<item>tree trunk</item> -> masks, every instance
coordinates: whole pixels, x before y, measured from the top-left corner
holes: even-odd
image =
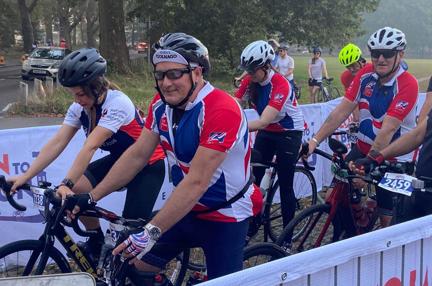
[[[97,35],[98,25],[97,20],[98,16],[97,11],[97,2],[94,0],[90,0],[88,3],[88,7],[86,13],[86,23],[87,43],[87,47],[97,47],[96,39]]]
[[[46,35],[45,40],[46,43],[50,43],[53,44],[53,31],[52,27],[53,21],[52,16],[46,16],[44,19],[45,31]]]
[[[123,2],[124,1],[112,0],[99,1],[99,11],[100,33],[100,49],[101,53],[111,65],[116,72],[122,73],[126,73],[130,72],[129,63],[129,54],[126,43]]]
[[[18,0],[18,4],[20,13],[21,22],[21,26],[23,38],[24,50],[26,52],[30,52],[32,49],[32,44],[34,41],[33,32],[33,28],[31,22],[30,14],[27,6],[25,0]]]

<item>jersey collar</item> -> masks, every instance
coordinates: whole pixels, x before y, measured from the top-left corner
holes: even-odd
[[[189,110],[191,109],[200,102],[210,93],[214,90],[214,87],[208,82],[206,82],[202,89],[198,92],[197,96],[194,100],[193,102],[188,102],[185,108],[185,110]]]
[[[398,70],[395,74],[390,80],[383,84],[383,86],[393,86],[396,80],[402,73],[406,71],[406,69],[404,69],[399,63],[399,66]],[[377,81],[379,78],[378,74],[374,73],[373,72],[373,76]]]
[[[275,73],[271,68],[268,73],[268,75],[266,79],[262,82],[260,82],[258,83],[262,86],[268,85],[270,82],[272,78]]]

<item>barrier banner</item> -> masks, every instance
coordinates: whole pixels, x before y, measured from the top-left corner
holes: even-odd
[[[60,126],[50,126],[46,127],[38,127],[14,129],[0,130],[0,174],[9,177],[18,175],[28,170],[30,165],[46,142],[57,132]],[[43,219],[38,210],[33,204],[32,194],[29,192],[19,191],[15,197],[17,202],[27,207],[25,212],[18,211],[11,207],[2,193],[0,191],[0,229],[2,229],[2,234],[0,238],[0,246],[6,243],[22,239],[30,238],[37,239],[42,232],[44,227],[42,223]],[[66,174],[82,146],[85,139],[84,132],[80,130],[57,159],[28,183],[35,185],[42,181],[46,181],[51,182],[54,186],[59,184]],[[97,203],[100,206],[121,215],[123,209],[126,193],[126,191],[112,193]],[[166,164],[165,177],[165,181],[154,208],[154,210],[160,209],[170,194],[173,188],[168,178],[168,169]],[[100,158],[109,153],[99,150],[94,155],[93,160]],[[103,229],[106,229],[106,223],[102,222]],[[75,238],[78,237],[71,231],[71,235]]]

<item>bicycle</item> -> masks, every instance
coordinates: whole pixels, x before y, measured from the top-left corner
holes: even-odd
[[[77,214],[77,218],[69,222],[65,216],[65,210],[76,205],[73,200],[67,199],[63,205],[60,199],[56,197],[54,189],[49,188],[51,184],[43,181],[38,187],[26,185],[20,188],[30,190],[33,194],[33,200],[40,210],[45,219],[46,225],[43,233],[38,240],[23,240],[10,243],[0,247],[0,277],[37,275],[53,273],[70,273],[73,269],[72,265],[54,244],[55,240],[59,241],[79,269],[94,276],[99,285],[129,285],[130,281],[134,285],[143,285],[144,281],[152,280],[154,285],[173,285],[180,286],[184,281],[193,280],[194,275],[185,280],[188,269],[195,270],[189,262],[190,249],[186,249],[171,263],[172,267],[164,273],[154,274],[143,273],[130,266],[128,261],[119,256],[111,256],[112,249],[123,241],[131,234],[142,230],[147,222],[142,219],[135,220],[122,218],[107,210],[96,206]],[[99,259],[96,261],[79,247],[67,233],[65,227],[72,227],[77,234],[83,236],[89,236],[93,232],[80,229],[78,222],[78,216],[90,216],[104,219],[110,222],[110,229],[107,230]],[[246,267],[252,266],[251,260],[255,257],[266,255],[266,258],[255,261],[255,263],[262,263],[284,257],[286,253],[276,245],[263,243],[245,249],[244,254]],[[0,189],[7,189],[11,186],[4,181],[0,183]],[[201,266],[200,271],[206,271]],[[11,201],[16,204],[12,196]]]
[[[334,78],[323,78],[323,80],[318,91],[317,97],[318,101],[326,102],[339,97],[341,96],[340,91],[334,86],[332,82],[333,82]]]
[[[279,183],[277,179],[276,162],[263,162],[258,151],[253,150],[251,160],[251,167],[267,168],[268,175],[267,173],[268,179],[267,186],[261,189],[264,199],[264,203],[262,211],[259,215],[251,220],[247,239],[248,241],[257,234],[261,226],[264,226],[263,238],[266,243],[269,238],[274,242],[279,236],[283,227],[280,201],[277,203],[279,188]],[[296,206],[296,213],[297,213],[308,207],[317,203],[317,187],[316,182],[311,171],[302,166],[296,166],[295,171],[293,185],[295,195],[297,199]]]
[[[332,183],[333,189],[330,195],[326,198],[325,203],[309,207],[298,214],[285,228],[276,243],[284,248],[289,249],[291,254],[297,253],[337,241],[341,239],[350,237],[371,231],[379,226],[376,225],[379,217],[377,208],[374,200],[370,200],[367,215],[368,222],[364,225],[359,225],[357,220],[359,219],[353,208],[353,203],[358,204],[361,195],[354,191],[352,187],[352,180],[361,176],[354,175],[349,169],[348,165],[345,161],[343,155],[347,153],[347,147],[339,141],[330,137],[329,140],[329,146],[333,153],[332,155],[318,149],[313,152],[327,159],[332,162],[332,173],[335,175]],[[307,144],[303,144],[301,154],[306,154],[308,150]],[[297,233],[299,228],[303,230],[299,236],[294,236],[290,239],[292,233]],[[368,196],[373,199],[374,196],[370,188],[368,188]]]
[[[56,240],[61,244],[75,264],[80,270],[93,275],[100,285],[125,285],[126,281],[135,281],[135,285],[140,285],[142,280],[150,278],[129,266],[128,261],[123,259],[119,256],[111,256],[111,250],[134,232],[141,231],[147,222],[142,219],[135,220],[122,218],[107,210],[96,206],[80,213],[76,216],[90,216],[105,219],[110,223],[110,230],[107,231],[99,260],[95,260],[77,245],[66,231],[65,227],[71,227],[80,236],[90,236],[93,232],[80,229],[77,218],[69,222],[65,215],[65,210],[70,209],[75,205],[73,197],[67,199],[63,205],[60,198],[56,197],[54,189],[50,188],[50,183],[42,182],[37,186],[24,185],[21,189],[30,190],[33,194],[33,201],[38,207],[45,220],[45,230],[38,240],[26,240],[16,241],[5,245],[0,248],[0,277],[37,275],[53,273],[70,273],[73,269],[72,265],[54,244]],[[185,250],[176,264],[176,268],[168,274],[156,274],[153,278],[156,285],[160,285],[164,281],[182,281],[186,272],[186,264],[182,262],[189,260],[189,250]],[[2,183],[0,188],[7,189],[7,184]]]

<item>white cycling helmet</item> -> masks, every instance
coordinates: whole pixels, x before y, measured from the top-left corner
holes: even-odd
[[[258,40],[249,44],[243,51],[241,55],[240,62],[240,68],[244,69],[244,70],[252,72],[259,68],[264,66],[272,61],[275,57],[275,53],[272,47],[266,42],[262,40]]]
[[[405,34],[399,30],[395,28],[385,27],[378,30],[369,37],[368,44],[368,48],[371,50],[383,49],[392,50],[396,50],[401,51],[405,49],[406,45],[406,41]]]

